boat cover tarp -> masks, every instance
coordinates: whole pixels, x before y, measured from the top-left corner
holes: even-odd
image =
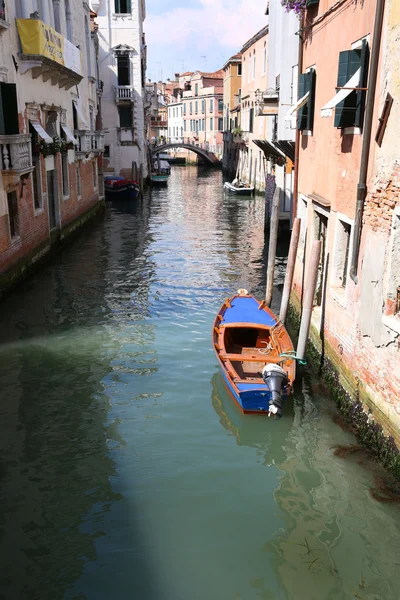
[[[266,312],[263,310],[258,310],[259,303],[253,298],[241,297],[236,297],[231,303],[232,307],[226,309],[223,318],[222,324],[233,323],[251,323],[271,326],[275,325],[277,321]]]

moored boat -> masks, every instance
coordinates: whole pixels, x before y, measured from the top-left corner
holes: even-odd
[[[281,415],[284,398],[290,394],[295,377],[295,355],[293,345],[289,335],[283,324],[266,305],[264,301],[259,302],[245,290],[239,290],[237,294],[224,302],[215,319],[212,332],[213,346],[220,365],[225,382],[233,398],[244,413],[254,413],[275,414],[278,419]]]
[[[157,184],[167,184],[169,175],[164,174],[160,174],[156,172],[151,172],[151,179],[152,183]]]
[[[106,199],[111,200],[133,200],[137,198],[139,194],[140,190],[139,184],[135,181],[126,179],[120,176],[109,176],[104,179],[104,184]]]
[[[224,188],[233,193],[241,195],[249,195],[253,193],[254,191],[254,187],[249,184],[240,181],[236,179],[232,182],[233,183],[227,182],[224,183]]]

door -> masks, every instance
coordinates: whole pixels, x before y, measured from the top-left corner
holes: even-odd
[[[58,221],[57,217],[58,215],[57,198],[55,184],[55,177],[54,170],[48,170],[47,173],[47,184],[48,198],[49,216],[49,220],[50,230],[54,229],[58,225]]]

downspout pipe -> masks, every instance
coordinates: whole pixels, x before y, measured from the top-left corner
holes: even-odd
[[[373,43],[371,55],[367,97],[361,155],[359,178],[357,189],[357,198],[351,262],[350,271],[350,277],[357,285],[358,279],[357,275],[363,213],[367,189],[367,184],[366,186],[371,138],[372,122],[374,107],[377,76],[378,71],[385,0],[377,0],[373,37]]]
[[[291,221],[293,225],[296,216],[297,210],[298,195],[299,161],[299,155],[300,137],[301,133],[296,125],[295,145],[294,168],[293,200],[292,203],[292,217]],[[299,98],[299,87],[300,75],[302,71],[303,51],[303,41],[302,37],[303,31],[304,16],[302,16],[300,23],[300,29],[298,33],[299,37],[298,60],[298,81],[297,98]]]

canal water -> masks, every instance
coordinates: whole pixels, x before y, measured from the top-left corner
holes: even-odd
[[[334,455],[336,446],[355,444],[352,434],[343,430],[331,419],[336,410],[319,381],[307,375],[297,385],[280,421],[239,413],[225,390],[211,346],[210,332],[213,318],[222,301],[242,286],[261,298],[265,288],[265,258],[262,197],[252,199],[223,195],[221,172],[174,167],[168,187],[148,193],[143,202],[130,206],[108,205],[105,221],[95,224],[0,305],[0,403],[1,553],[0,598],[6,600],[256,600],[279,599],[310,600],[354,598],[392,600],[400,597],[400,505],[379,503],[370,493],[382,471],[358,452],[346,459]],[[287,239],[279,240],[275,310],[283,277]]]

